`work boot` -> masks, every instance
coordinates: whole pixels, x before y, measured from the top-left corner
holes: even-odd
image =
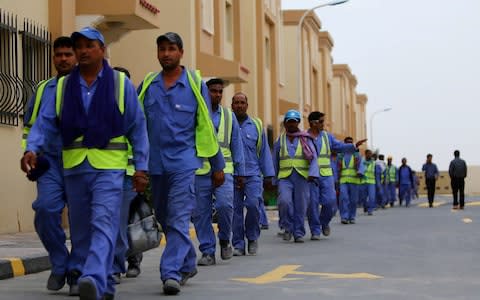
[[[269,225],[267,224],[268,225],[262,224],[261,226],[261,230],[268,230],[269,229]]]
[[[81,275],[81,273],[77,270],[73,270],[71,271],[70,271],[67,277],[68,284],[70,285],[69,292],[69,296],[79,296],[79,292],[78,279]]]
[[[288,241],[290,241],[291,240],[293,236],[292,233],[291,233],[287,231],[285,231],[283,235],[283,240]]]
[[[256,241],[250,241],[249,239],[248,244],[248,253],[251,255],[255,255],[257,254],[258,246],[258,241],[254,240]]]
[[[233,256],[245,256],[245,250],[236,248],[234,248],[233,251]]]
[[[202,266],[206,266],[215,265],[216,263],[215,258],[213,255],[205,254],[205,252],[199,260],[198,259],[197,265]]]
[[[119,273],[114,273],[112,276],[114,283],[118,285],[119,284],[121,283],[121,274]]]
[[[342,219],[341,222],[341,224],[348,224],[349,223],[348,220]]]
[[[355,224],[355,222],[356,224],[355,219],[351,219],[350,221],[349,219],[349,224]]]
[[[294,240],[295,243],[304,243],[304,241],[303,237],[296,237]]]
[[[163,287],[163,292],[167,295],[175,295],[179,293],[180,291],[180,283],[173,279],[168,279],[164,282]]]
[[[97,300],[97,292],[95,284],[92,279],[88,278],[83,278],[78,281],[80,299],[83,300]]]
[[[138,276],[141,272],[140,267],[136,265],[129,265],[126,273],[126,277],[129,278],[134,278],[138,277]]]
[[[323,225],[322,228],[322,234],[325,236],[329,236],[331,232],[330,226],[328,225]]]
[[[310,239],[310,240],[315,241],[316,241],[320,240],[320,235],[312,235]]]
[[[187,280],[195,276],[198,272],[198,271],[196,268],[190,272],[181,272],[182,277],[179,283],[182,286],[186,284]]]
[[[57,291],[61,289],[62,289],[65,284],[65,275],[56,275],[52,273],[51,273],[48,279],[47,284],[47,288],[48,290]]]
[[[229,241],[220,240],[221,255],[221,259],[223,260],[227,260],[231,259],[233,255],[233,251],[232,247],[229,242]]]
[[[114,296],[113,294],[105,293],[102,299],[103,300],[114,300]]]

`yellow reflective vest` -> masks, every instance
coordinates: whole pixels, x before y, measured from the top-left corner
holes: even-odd
[[[342,166],[341,172],[340,175],[340,184],[347,183],[358,184],[362,183],[360,179],[357,175],[357,171],[354,163],[355,159],[354,155],[352,155],[349,163],[348,166],[345,163],[345,158],[342,158],[341,162]]]
[[[320,175],[325,177],[328,176],[333,176],[333,171],[331,167],[331,151],[329,142],[328,135],[325,131],[322,131],[321,137],[317,137],[322,139],[322,147],[321,147],[319,155],[317,159],[317,163],[319,167]]]
[[[63,164],[65,169],[71,169],[80,164],[86,159],[89,161],[90,165],[97,169],[118,169],[122,170],[126,169],[128,159],[127,155],[128,145],[126,137],[122,136],[112,138],[107,146],[101,149],[95,148],[87,148],[82,144],[83,136],[76,139],[71,145],[64,146],[62,150]],[[115,97],[121,113],[123,114],[125,109],[124,96],[124,92],[125,74],[114,70],[114,75]],[[61,119],[61,115],[65,89],[69,74],[58,80],[56,92],[56,111],[57,117]]]
[[[310,165],[308,160],[304,158],[303,154],[302,145],[299,139],[298,142],[295,154],[293,158],[290,157],[288,153],[286,138],[286,134],[282,134],[280,137],[280,144],[279,167],[278,179],[286,178],[291,175],[294,168],[300,175],[306,179],[308,178]]]

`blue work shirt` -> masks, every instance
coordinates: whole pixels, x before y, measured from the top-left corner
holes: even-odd
[[[250,117],[248,117],[239,125],[243,141],[245,164],[245,176],[250,176],[263,175],[263,177],[271,177],[275,176],[275,173],[273,165],[272,157],[265,132],[262,128],[262,136],[259,137],[257,127]],[[261,139],[261,147],[259,153],[257,153],[257,142],[259,138]]]
[[[48,154],[52,156],[61,157],[62,144],[61,135],[57,135],[52,137],[52,139],[46,141],[46,143],[42,143],[42,145],[39,151]],[[43,94],[40,100],[40,104],[39,109],[37,113],[37,121],[41,110],[45,107],[45,103],[50,99],[55,98],[56,89],[57,83],[57,77],[47,83],[44,89]],[[24,124],[26,125],[32,116],[36,97],[38,90],[36,90],[35,93],[28,102],[26,110],[24,117]]]
[[[244,152],[241,133],[240,132],[240,128],[238,122],[234,113],[231,113],[232,119],[232,129],[230,143],[230,149],[232,157],[234,168],[234,175],[241,176],[245,176],[245,165]],[[212,120],[215,128],[218,133],[221,116],[221,106],[219,105],[216,111],[212,112]]]
[[[439,176],[439,172],[437,167],[436,164],[432,163],[424,163],[421,170],[425,172],[425,178],[429,179],[433,179]]]
[[[413,185],[413,175],[409,166],[405,165],[404,167],[403,165],[398,169],[397,174],[398,179],[397,181],[399,184],[404,185],[408,184],[409,185]]]
[[[307,139],[307,143],[313,151],[313,157],[311,161],[310,160],[309,172],[308,176],[319,178],[319,168],[317,162],[317,155],[314,149],[314,145],[311,139]],[[276,175],[278,179],[280,155],[280,143],[281,135],[274,144],[273,151],[273,162]],[[287,136],[286,138],[286,143],[288,154],[290,158],[294,158],[298,144],[301,140],[296,136],[291,143],[290,140]]]
[[[199,169],[202,165],[202,159],[197,157],[195,139],[196,117],[198,105],[197,100],[190,86],[184,66],[182,73],[178,80],[171,86],[166,89],[161,71],[152,82],[146,91],[143,104],[147,122],[147,126],[150,148],[149,173],[155,175],[161,175],[167,173]],[[225,163],[220,149],[215,157],[209,159],[213,171],[223,170]],[[211,114],[211,101],[205,84],[202,80],[201,91],[202,95]],[[136,90],[140,93],[143,82]]]
[[[331,163],[330,163],[333,173],[334,180],[337,184],[339,180],[339,171],[337,162],[337,158],[332,157],[331,159]]]
[[[136,170],[148,171],[148,165],[149,147],[147,135],[145,118],[140,105],[138,99],[134,86],[129,79],[125,76],[125,93],[124,97],[125,107],[123,118],[125,131],[125,135],[132,146],[134,166]],[[38,152],[46,144],[58,138],[61,139],[60,130],[56,113],[56,97],[53,95],[48,98],[40,111],[39,117],[32,128],[28,137],[26,150]],[[98,84],[97,78],[89,87],[81,75],[80,80],[81,95],[85,110],[87,111]],[[92,172],[100,172],[105,170],[96,169],[85,159],[81,164],[71,169],[65,169],[64,175],[78,174]],[[98,78],[103,76],[103,68],[96,77]]]

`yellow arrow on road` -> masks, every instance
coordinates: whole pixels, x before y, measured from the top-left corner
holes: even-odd
[[[290,281],[304,279],[302,278],[285,278],[285,276],[290,275],[298,275],[315,276],[324,277],[330,279],[379,279],[384,277],[368,273],[352,273],[348,274],[330,273],[311,272],[307,272],[297,271],[303,265],[282,265],[271,271],[254,278],[232,278],[231,280],[250,283],[257,284],[266,284],[270,283]]]

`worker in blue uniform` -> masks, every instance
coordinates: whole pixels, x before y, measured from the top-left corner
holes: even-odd
[[[225,161],[226,166],[224,170],[224,174],[225,182],[220,186],[214,188],[212,185],[211,170],[210,166],[206,160],[202,167],[196,171],[195,184],[197,204],[192,218],[195,228],[197,237],[200,243],[199,248],[203,256],[198,260],[197,264],[201,266],[207,266],[216,264],[215,254],[216,244],[216,237],[212,225],[212,221],[213,205],[215,205],[218,219],[218,236],[220,248],[220,255],[223,260],[231,259],[233,255],[233,249],[231,245],[232,232],[234,187],[234,180],[236,186],[243,186],[244,182],[245,164],[242,141],[239,125],[234,113],[229,109],[220,105],[222,98],[225,82],[219,78],[213,78],[206,82],[210,97],[212,106],[212,121],[217,132],[217,136]]]
[[[398,169],[397,175],[397,179],[399,202],[399,206],[402,206],[403,201],[405,200],[405,206],[408,207],[410,206],[412,185],[414,185],[413,171],[411,169],[407,164],[407,159],[402,157],[401,165]]]
[[[386,192],[387,200],[391,207],[395,205],[396,198],[397,174],[397,170],[396,166],[392,164],[392,160],[393,160],[392,156],[388,156],[387,159],[387,164],[385,174]]]
[[[381,181],[382,172],[381,168],[372,158],[372,151],[369,149],[365,149],[365,157],[361,160],[365,170],[364,175],[361,179],[361,184],[359,188],[359,203],[363,206],[365,214],[366,212],[369,216],[373,215],[373,212],[376,207],[376,186],[377,182]]]
[[[164,294],[173,295],[180,293],[180,286],[197,273],[196,264],[196,253],[189,234],[189,226],[193,211],[196,205],[195,188],[195,171],[202,166],[203,158],[207,158],[210,164],[213,187],[217,187],[223,184],[225,163],[216,136],[211,117],[211,102],[206,85],[195,72],[190,71],[180,64],[184,51],[182,38],[174,32],[168,32],[157,37],[157,56],[163,71],[148,74],[138,88],[139,98],[143,104],[146,117],[151,150],[149,164],[149,171],[151,178],[152,197],[157,218],[162,226],[167,242],[160,261],[160,271]]]
[[[337,157],[340,177],[340,215],[342,224],[355,224],[356,213],[360,180],[364,173],[364,167],[361,162],[361,158],[358,152],[354,152],[353,154],[347,153],[339,153]],[[353,143],[353,137],[346,137],[344,140],[345,143]]]
[[[43,175],[37,178],[37,199],[32,203],[32,207],[35,212],[34,221],[35,230],[48,253],[51,266],[51,273],[47,282],[47,289],[57,291],[64,286],[68,269],[69,252],[66,246],[66,237],[62,225],[62,212],[66,204],[61,156],[61,139],[57,137],[48,144],[44,145],[41,150],[43,158],[47,160],[50,166]],[[44,107],[45,99],[54,98],[58,78],[67,75],[75,67],[76,63],[72,40],[68,37],[63,36],[56,39],[53,44],[53,63],[57,72],[57,76],[40,82],[32,98],[28,101],[24,121],[24,130],[22,142],[22,147],[25,151],[27,139],[31,128],[35,122],[39,113]]]
[[[351,143],[344,143],[336,139],[329,133],[325,129],[325,114],[318,111],[314,111],[309,114],[308,119],[310,127],[308,131],[310,135],[314,138],[318,159],[317,161],[320,173],[318,182],[314,182],[310,183],[310,200],[307,211],[307,215],[311,233],[311,240],[320,240],[320,232],[325,236],[329,236],[331,231],[329,224],[336,211],[336,198],[334,173],[331,164],[331,160],[332,150],[336,153],[352,153],[356,151],[357,147],[367,140],[360,141],[355,145]],[[321,210],[318,208],[321,204]]]
[[[301,120],[300,112],[294,110],[288,110],[284,117],[284,126],[286,132],[282,134],[274,144],[273,153],[273,161],[276,175],[278,182],[278,205],[280,220],[280,225],[285,231],[283,235],[283,240],[290,241],[293,235],[295,243],[304,243],[305,228],[304,223],[307,207],[309,200],[309,182],[318,181],[319,174],[319,170],[317,162],[317,154],[311,137],[308,133],[300,131],[298,127]]]
[[[61,136],[65,186],[68,203],[72,249],[69,262],[70,279],[70,295],[79,295],[81,299],[113,299],[115,291],[113,279],[111,275],[115,244],[119,227],[119,215],[125,169],[127,165],[127,141],[132,145],[135,170],[133,186],[138,192],[143,192],[148,182],[146,173],[148,161],[148,143],[145,119],[133,86],[123,73],[114,71],[105,59],[105,42],[102,34],[94,28],[86,27],[71,35],[78,64],[67,77],[62,77],[57,84],[56,94],[41,113],[27,140],[27,151],[22,160],[22,169],[28,172],[36,166],[36,153],[49,141]]]
[[[233,229],[233,237],[232,241],[234,249],[233,255],[238,256],[242,256],[246,254],[245,247],[245,238],[248,242],[247,246],[248,254],[253,255],[257,254],[261,226],[260,219],[261,209],[259,205],[263,200],[263,185],[271,189],[274,171],[272,158],[266,135],[260,119],[252,117],[247,114],[248,104],[248,100],[247,95],[241,92],[237,92],[232,98],[231,108],[235,114],[240,126],[241,135],[243,142],[243,146],[245,161],[245,182],[243,186],[235,185],[234,204]],[[246,214],[243,213],[246,207]]]

